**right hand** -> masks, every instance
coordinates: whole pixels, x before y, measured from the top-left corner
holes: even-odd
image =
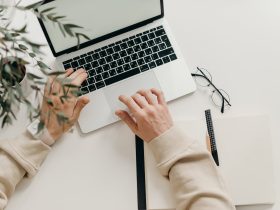
[[[120,101],[126,105],[131,113],[130,116],[127,111],[121,110],[117,110],[116,115],[127,124],[132,131],[133,132],[145,141],[149,142],[171,128],[173,125],[173,121],[169,112],[164,96],[162,92],[156,89],[149,90],[142,90],[130,97],[125,96],[121,95],[119,98]],[[157,100],[154,99],[156,95]]]

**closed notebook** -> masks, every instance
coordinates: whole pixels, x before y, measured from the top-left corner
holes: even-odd
[[[269,121],[267,116],[246,116],[226,119],[213,119],[214,128],[216,137],[217,147],[219,155],[220,166],[219,166],[235,205],[271,204],[274,203],[273,174],[272,147],[270,134]],[[148,209],[175,209],[175,204],[173,194],[167,179],[162,177],[156,167],[155,161],[146,144],[145,147],[146,182],[147,198],[147,205]],[[206,137],[207,129],[205,119],[199,121],[185,122],[179,122],[189,133],[190,137],[196,139],[206,145]]]

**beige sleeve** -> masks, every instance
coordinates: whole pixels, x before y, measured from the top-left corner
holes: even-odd
[[[188,137],[185,130],[177,126],[175,126],[149,143],[149,146],[153,153],[158,164],[158,167],[164,177],[165,176],[169,179],[174,192],[177,205],[177,210],[234,210],[235,208],[231,199],[227,191],[222,177],[211,155],[204,146],[199,144],[199,142]]]
[[[46,145],[39,140],[35,140],[30,136],[26,133],[14,139],[10,139],[0,140],[0,210],[3,210],[6,206],[9,198],[15,190],[16,186],[22,179],[26,175],[31,176],[35,175],[43,161],[47,155],[50,150],[50,147]]]

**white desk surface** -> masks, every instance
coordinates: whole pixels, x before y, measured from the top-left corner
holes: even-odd
[[[274,206],[268,205],[244,207],[238,207],[239,210],[280,210],[280,155],[279,151],[280,145],[280,78],[280,26],[280,0],[206,0],[202,1],[196,0],[165,0],[166,17],[181,48],[191,70],[195,70],[196,66],[207,68],[212,74],[215,84],[224,89],[230,94],[233,106],[224,116],[231,116],[260,113],[267,113],[271,120],[271,129],[274,152],[276,202]],[[197,119],[203,117],[203,111],[207,108],[212,108],[214,116],[221,116],[219,110],[214,107],[209,99],[207,91],[199,90],[194,94],[182,98],[168,105],[175,120],[179,120],[183,118]],[[60,151],[64,146],[71,150],[76,146],[74,140],[78,135],[76,129],[73,134],[67,134],[64,139],[69,141],[62,141],[55,147],[55,151],[50,156],[47,164],[60,158]],[[1,131],[0,138],[7,136],[13,136],[22,131],[27,121],[21,112],[22,120],[10,128]],[[43,35],[37,22],[33,17],[27,17],[32,25],[29,29],[35,40],[44,40]],[[94,139],[111,134],[117,133],[118,124],[91,134]],[[50,65],[54,60],[49,49],[46,49],[47,54],[46,60]],[[44,173],[53,173],[47,170],[48,166],[44,164]],[[58,189],[63,193],[71,193],[66,189]],[[63,171],[63,165],[58,165],[57,170]],[[90,150],[82,150],[83,153],[90,153]],[[18,131],[13,131],[16,126]],[[127,198],[127,203],[132,199]],[[30,0],[24,2],[32,2]]]

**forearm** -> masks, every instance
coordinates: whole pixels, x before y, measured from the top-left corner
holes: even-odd
[[[50,148],[41,142],[42,141],[32,139],[28,134],[24,134],[15,139],[0,140],[0,210],[4,209],[6,207],[8,200],[13,193],[18,183],[21,181],[25,174],[29,176],[35,175],[39,168],[41,164],[49,152]]]
[[[199,144],[198,142],[187,137],[187,135],[179,126],[175,126],[161,136],[153,140],[149,145],[154,154],[160,170],[163,175],[169,178],[177,203],[177,210],[200,210],[202,209],[213,210],[221,209],[226,210],[231,210],[235,209],[231,199],[227,192],[222,178],[217,167],[214,162],[210,154],[205,147]]]

